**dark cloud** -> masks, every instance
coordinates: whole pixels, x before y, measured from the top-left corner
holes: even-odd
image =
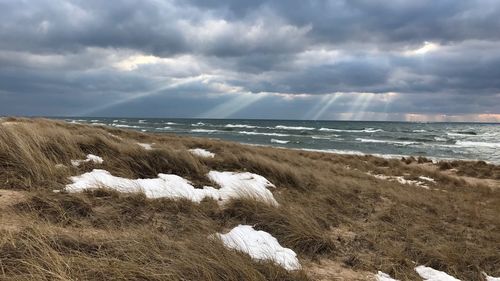
[[[336,100],[324,116],[331,118],[350,116],[348,110],[401,115],[407,113],[430,114],[500,114],[500,2],[492,0],[475,0],[465,1],[443,0],[404,1],[360,0],[277,1],[271,0],[245,1],[180,0],[160,1],[123,0],[119,1],[77,0],[0,1],[0,114],[39,114],[61,115],[82,114],[117,115],[201,116],[215,113],[213,109],[232,101],[238,102],[241,95],[267,93],[265,98],[249,101],[249,105],[232,115],[242,117],[310,118],[312,109],[317,108],[326,95],[341,92],[346,94]],[[361,109],[356,103],[369,100]],[[387,101],[388,93],[398,93]],[[380,96],[367,96],[362,93],[373,93]],[[304,99],[300,94],[312,95]]]

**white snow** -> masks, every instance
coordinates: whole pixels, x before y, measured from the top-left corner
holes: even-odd
[[[159,174],[157,178],[147,179],[129,179],[113,176],[107,171],[99,169],[94,169],[93,171],[77,176],[70,177],[70,180],[74,183],[66,185],[65,190],[68,192],[79,192],[103,187],[127,193],[133,193],[142,192],[149,198],[164,198],[179,199],[183,198],[195,202],[199,202],[205,198],[212,198],[223,203],[228,200],[234,198],[245,198],[249,197],[273,205],[278,205],[272,194],[266,187],[275,187],[263,177],[255,174],[247,173],[219,172],[213,171],[208,174],[209,178],[220,185],[221,189],[216,189],[205,185],[202,189],[195,188],[188,180],[173,174]]]
[[[483,272],[484,277],[485,275],[486,281],[500,281],[500,277],[495,277],[489,276],[485,273]]]
[[[381,174],[373,174],[369,172],[367,174],[372,176],[378,179],[392,181],[396,181],[401,184],[406,185],[411,185],[419,187],[426,189],[430,189],[424,182],[415,180],[410,180],[406,179],[402,176],[389,176]]]
[[[460,280],[453,277],[444,272],[436,270],[430,267],[423,266],[419,266],[415,268],[416,272],[425,280],[423,281],[460,281]]]
[[[277,206],[278,204],[273,195],[266,187],[276,187],[265,178],[259,175],[247,172],[240,173],[211,171],[208,175],[209,179],[220,186],[219,192],[222,202],[231,198],[243,198],[241,197],[251,198]]]
[[[435,183],[436,181],[432,178],[424,176],[419,176],[419,179],[430,182]]]
[[[253,260],[268,261],[272,261],[289,271],[294,270],[299,270],[301,266],[294,251],[288,248],[285,248],[280,245],[276,238],[264,231],[256,231],[252,226],[246,225],[239,225],[226,234],[217,233],[215,236],[221,239],[224,245],[228,248],[247,253]]]
[[[154,143],[153,144],[145,143],[137,143],[137,145],[138,145],[145,149],[146,150],[151,150],[153,149],[152,146]]]
[[[387,274],[383,272],[379,271],[378,272],[376,276],[375,274],[376,281],[399,281],[399,280],[391,278],[390,275]]]
[[[83,163],[92,162],[97,164],[101,164],[103,163],[103,159],[100,157],[92,154],[88,154],[85,160],[71,160],[71,164],[76,167],[80,166]]]
[[[190,182],[176,175],[166,174],[159,174],[158,178],[150,179],[129,179],[113,176],[107,171],[98,169],[94,169],[92,172],[86,173],[79,176],[69,177],[73,183],[66,186],[65,190],[69,192],[81,192],[85,190],[104,187],[116,190],[120,192],[131,193],[143,192],[149,198],[168,198],[177,199],[184,198],[196,202],[200,202],[203,198],[208,197],[218,200],[218,191],[211,187],[205,187],[202,189],[197,189],[192,186]]]
[[[193,149],[188,150],[194,155],[199,156],[197,157],[208,158],[214,158],[215,156],[215,154],[207,150],[200,148],[197,148]]]

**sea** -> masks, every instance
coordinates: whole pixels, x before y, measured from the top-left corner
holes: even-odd
[[[66,122],[109,126],[118,128],[149,132],[218,139],[237,142],[245,144],[270,146],[344,154],[361,155],[369,154],[389,158],[397,158],[407,156],[422,156],[437,160],[481,160],[491,163],[500,164],[500,123],[425,123],[403,122],[347,121],[304,121],[282,120],[226,119],[168,119],[146,118],[103,118],[93,117],[79,118],[63,118]]]

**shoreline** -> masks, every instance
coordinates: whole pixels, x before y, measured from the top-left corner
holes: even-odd
[[[446,128],[432,128],[433,125],[415,124],[401,128],[384,127],[384,122],[366,122],[360,121],[358,125],[345,121],[342,126],[334,121],[323,121],[327,124],[319,125],[314,121],[292,121],[266,120],[261,122],[253,120],[186,119],[95,119],[90,118],[78,120],[63,119],[69,122],[80,122],[84,124],[101,125],[124,128],[147,132],[171,133],[186,136],[197,136],[232,141],[245,144],[264,145],[294,149],[315,150],[357,155],[366,154],[387,158],[414,157],[425,157],[437,160],[483,161],[496,165],[500,164],[500,156],[494,151],[500,144],[494,140],[493,136],[500,135],[500,131],[493,127],[485,131],[485,127],[469,128],[448,128],[443,132],[437,132]]]

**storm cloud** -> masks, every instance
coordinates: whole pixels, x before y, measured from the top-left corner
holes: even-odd
[[[181,0],[153,1],[123,0],[118,1],[78,0],[69,1],[49,0],[25,1],[0,0],[0,115],[68,115],[179,117],[405,120],[458,121],[500,121],[500,2],[493,0],[439,0],[407,1],[357,0],[277,1],[267,0],[249,1]]]

